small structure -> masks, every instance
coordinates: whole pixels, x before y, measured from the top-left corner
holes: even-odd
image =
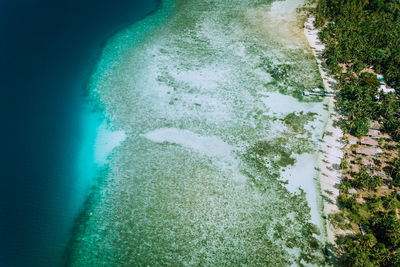
[[[379,92],[382,92],[386,94],[389,93],[395,93],[396,91],[395,89],[387,87],[385,83],[381,83],[380,87],[378,89]]]
[[[359,204],[364,204],[365,202],[364,198],[362,197],[360,197],[356,199],[356,202]]]
[[[363,145],[369,146],[371,147],[375,147],[379,146],[379,144],[377,140],[370,137],[363,137],[362,139],[361,137],[360,144]]]
[[[377,79],[380,83],[380,87],[378,89],[379,92],[382,92],[386,94],[389,93],[394,93],[397,91],[393,88],[391,88],[387,87],[387,85],[385,79],[383,75],[377,74]]]
[[[355,153],[361,155],[369,157],[379,156],[382,152],[382,150],[378,148],[377,148],[360,147],[356,148]]]
[[[302,93],[306,96],[312,95],[321,96],[332,96],[332,97],[336,96],[336,94],[330,93],[321,93],[313,92],[305,91]]]
[[[312,89],[312,92],[320,92],[322,90],[319,88],[314,88],[316,89]]]
[[[366,135],[371,138],[377,139],[380,138],[380,131],[378,130],[370,129]]]
[[[379,122],[377,121],[371,121],[370,124],[370,129],[375,130],[380,130],[381,126]]]
[[[348,191],[349,194],[357,194],[357,190],[353,188],[350,188]]]
[[[380,74],[377,74],[377,80],[380,82],[385,82],[384,76]]]
[[[370,166],[374,166],[374,163],[373,159],[369,158],[367,158],[363,157],[361,161],[361,164],[365,166],[372,167]]]
[[[367,234],[365,232],[365,229],[361,226],[363,225],[359,225],[359,229],[362,235],[363,235]]]
[[[350,145],[354,145],[357,144],[358,140],[358,138],[350,135],[348,137],[348,141]]]

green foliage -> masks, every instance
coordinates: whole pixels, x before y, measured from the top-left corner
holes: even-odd
[[[379,241],[385,244],[389,248],[395,250],[400,248],[400,223],[396,216],[393,212],[389,213],[383,212],[378,212],[377,215],[372,217],[369,223],[371,228],[376,235]]]
[[[332,72],[340,76],[338,88],[340,90],[338,102],[339,107],[348,118],[348,122],[339,124],[345,131],[361,136],[365,133],[367,118],[381,121],[385,130],[396,140],[400,140],[400,101],[399,94],[388,94],[378,93],[379,82],[374,74],[364,73],[359,72],[370,65],[378,73],[383,74],[388,84],[399,90],[400,84],[400,1],[396,0],[320,0],[315,10],[316,22],[317,26],[322,26],[334,21],[321,29],[320,39],[327,45],[324,53],[324,57]],[[348,74],[341,74],[341,69],[337,64],[346,64],[348,68]]]
[[[351,187],[351,186],[350,182],[346,181],[344,181],[340,184],[339,188],[340,192],[347,194],[348,194],[349,190]]]
[[[334,36],[338,43],[337,45],[331,46],[337,53],[337,61],[341,63],[354,62],[352,63],[360,62],[364,64],[373,65],[378,72],[382,72],[388,81],[393,84],[399,85],[400,81],[400,33],[399,29],[400,21],[400,2],[397,0],[373,0],[369,1],[357,0],[319,0],[316,10],[316,20],[317,26],[322,26],[327,21],[334,21],[336,24],[327,26],[327,33],[323,33],[324,41]]]
[[[295,132],[298,133],[305,133],[305,125],[309,122],[315,120],[316,113],[309,112],[305,114],[303,112],[295,113],[297,112],[293,112],[284,117],[282,121]]]
[[[366,204],[357,204],[354,197],[342,197],[338,200],[342,203],[346,203],[348,209],[347,218],[358,225],[364,232],[357,234],[347,235],[339,238],[337,243],[342,252],[341,262],[341,266],[400,266],[393,263],[400,263],[400,257],[398,253],[400,246],[400,222],[395,213],[394,209],[400,206],[395,193],[382,197],[375,196],[366,199]],[[333,222],[336,225],[342,227],[342,230],[346,228],[344,212],[335,215]],[[382,211],[382,207],[390,210],[388,211]]]
[[[397,193],[395,192],[394,191],[391,195],[382,197],[383,201],[383,207],[387,210],[392,211],[396,211],[394,210],[400,207],[400,203],[397,198]]]
[[[346,170],[349,166],[349,165],[346,159],[342,158],[344,159],[341,160],[340,167],[342,170]]]
[[[360,84],[368,86],[372,88],[376,88],[380,86],[380,82],[378,81],[377,76],[366,72],[365,72],[361,74],[361,77],[362,83]]]
[[[357,204],[355,196],[348,196],[344,194],[340,194],[338,198],[338,205],[342,207],[350,210],[353,211],[357,210]]]
[[[388,265],[390,267],[396,267],[400,266],[400,253],[399,253],[392,255],[391,259]]]
[[[383,123],[384,130],[390,134],[394,139],[400,141],[400,100],[398,95],[390,94],[385,94],[380,97],[381,103],[377,112],[384,118]]]
[[[355,187],[363,189],[373,190],[377,187],[382,185],[383,184],[383,180],[381,177],[377,176],[370,176],[365,168],[364,168],[354,175],[354,183]]]
[[[338,108],[344,117],[339,120],[338,124],[345,132],[350,133],[358,137],[365,135],[369,129],[370,120],[379,120],[385,132],[389,133],[394,140],[400,141],[400,95],[398,90],[396,94],[385,94],[378,91],[380,84],[376,76],[362,71],[366,68],[372,66],[374,71],[383,75],[388,85],[400,90],[400,0],[320,0],[315,10],[316,26],[321,27],[320,36],[326,47],[323,55],[327,64],[338,80]],[[366,235],[360,234],[348,235],[341,238],[338,243],[340,252],[342,250],[341,266],[400,266],[400,224],[395,212],[399,205],[399,200],[396,193],[382,197],[374,196],[368,198],[364,196],[365,204],[357,204],[356,197],[348,195],[348,181],[344,181],[340,187],[339,203],[344,209],[339,225],[346,225],[345,220],[362,225]],[[351,183],[356,188],[372,190],[383,184],[383,179],[378,176],[370,176],[367,169],[363,169],[355,174]],[[385,170],[392,179],[395,186],[400,186],[400,159],[396,159],[385,166]],[[342,73],[339,64],[346,64],[348,73]]]
[[[361,137],[366,135],[367,134],[369,130],[370,120],[369,118],[356,118],[350,125],[350,133],[355,136],[357,137]]]
[[[330,67],[336,67],[338,64],[337,60],[335,56],[333,56],[329,57],[326,61],[327,65]]]
[[[395,158],[389,163],[391,165],[387,167],[386,168],[386,172],[390,175],[393,180],[393,185],[398,186],[400,186],[400,158]]]
[[[347,116],[348,120],[340,122],[340,126],[348,132],[358,137],[364,136],[368,132],[369,128],[370,119],[377,119],[377,111],[379,106],[376,97],[377,93],[377,89],[374,85],[374,81],[367,76],[363,77],[368,77],[367,81],[361,78],[349,81],[344,79],[338,86],[340,90],[338,97],[339,102],[339,106]]]
[[[390,251],[386,248],[384,244],[378,242],[374,235],[370,233],[363,235],[362,234],[348,235],[342,238],[339,245],[345,252],[345,253],[341,260],[342,266],[375,266],[384,265],[389,262],[391,256]]]

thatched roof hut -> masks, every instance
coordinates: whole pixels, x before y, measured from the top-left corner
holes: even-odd
[[[362,158],[361,163],[362,165],[367,166],[373,166],[374,164],[374,163],[373,159],[369,158],[364,158],[366,157]]]
[[[355,152],[360,155],[372,157],[374,156],[378,156],[381,152],[382,154],[382,150],[378,148],[361,147],[357,147]]]
[[[367,134],[367,136],[372,137],[370,138],[374,138],[376,139],[380,137],[380,131],[378,130],[370,129]]]
[[[364,138],[361,138],[360,143],[361,145],[372,146],[370,147],[375,147],[379,146],[379,144],[377,140],[370,137],[363,137]]]
[[[377,121],[371,121],[370,124],[370,129],[376,130],[380,130],[381,126],[379,122]]]
[[[348,141],[350,145],[357,144],[358,140],[358,138],[350,135],[348,137]]]

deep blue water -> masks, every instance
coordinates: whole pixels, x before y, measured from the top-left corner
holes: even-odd
[[[158,6],[159,0],[0,0],[0,97],[1,125],[0,138],[1,142],[0,221],[0,266],[57,266],[62,264],[61,256],[68,240],[68,235],[79,207],[75,199],[83,199],[77,187],[80,183],[76,169],[76,165],[79,155],[85,130],[82,123],[85,103],[84,87],[105,42],[111,35],[125,26],[142,18]]]

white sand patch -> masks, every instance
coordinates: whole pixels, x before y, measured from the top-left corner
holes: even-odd
[[[226,143],[220,138],[216,136],[201,136],[188,130],[183,130],[175,128],[161,128],[156,130],[149,132],[143,135],[145,137],[150,140],[154,142],[160,143],[167,142],[180,145],[206,155],[208,156],[227,157],[231,157],[231,152],[233,151],[233,147]]]
[[[254,69],[253,73],[257,78],[260,82],[264,83],[268,83],[273,81],[273,79],[271,75],[263,70],[259,69]]]
[[[320,225],[321,221],[320,216],[320,212],[318,202],[319,197],[318,196],[319,192],[315,179],[317,177],[317,173],[315,169],[314,169],[316,158],[315,154],[304,153],[306,154],[296,155],[296,164],[293,166],[285,170],[281,175],[281,180],[288,180],[287,189],[292,192],[298,192],[300,188],[306,192],[306,197],[311,209],[311,219],[314,224]]]
[[[107,163],[107,158],[111,153],[113,149],[121,144],[126,138],[126,133],[123,131],[113,131],[109,129],[105,121],[98,127],[96,141],[95,140],[94,158],[95,163],[99,165],[103,165]]]
[[[307,112],[315,112],[317,113],[321,111],[321,103],[306,103],[298,101],[297,99],[291,96],[281,94],[277,92],[258,92],[258,94],[262,96],[260,99],[268,110],[268,114],[288,114],[294,112],[306,111]]]
[[[301,43],[292,42],[295,39],[302,40],[301,35],[297,29],[297,19],[296,8],[300,7],[304,2],[300,0],[291,0],[287,1],[276,1],[271,4],[273,5],[266,5],[262,8],[260,7],[248,9],[245,15],[249,22],[251,22],[261,33],[273,38],[277,41],[281,42],[291,47],[300,47]]]
[[[246,177],[239,172],[239,161],[233,156],[234,147],[226,143],[219,136],[201,136],[188,130],[184,130],[175,128],[162,128],[143,134],[143,136],[152,142],[163,143],[165,142],[180,145],[186,148],[193,150],[198,153],[211,157],[216,157],[219,159],[213,163],[217,165],[221,168],[229,172],[233,181],[238,182],[241,184],[246,181]]]

